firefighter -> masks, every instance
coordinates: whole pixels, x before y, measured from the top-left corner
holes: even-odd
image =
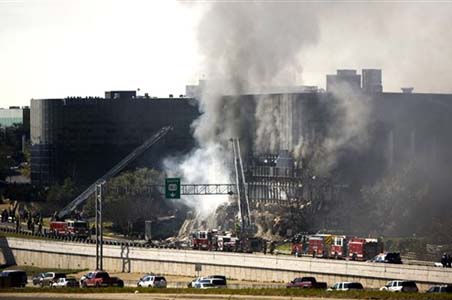
[[[6,217],[7,211],[5,208],[2,212],[1,217],[1,221],[2,223],[7,221],[8,218]]]
[[[270,243],[270,247],[269,251],[270,249],[270,254],[273,255],[274,253],[275,247],[275,243],[276,242],[272,241]]]
[[[18,215],[16,218],[16,231],[18,232],[20,229],[20,218]]]
[[[441,263],[443,267],[447,267],[448,259],[448,257],[446,253],[444,253],[441,258]]]

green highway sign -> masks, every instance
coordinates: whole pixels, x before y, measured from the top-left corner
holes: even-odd
[[[180,199],[180,188],[181,190],[180,183],[180,178],[166,178],[165,181],[165,195],[167,199]]]

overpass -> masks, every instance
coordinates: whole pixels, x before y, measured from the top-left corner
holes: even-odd
[[[420,289],[427,289],[429,285],[437,283],[452,283],[452,269],[424,266],[381,264],[361,262],[292,257],[294,256],[253,254],[169,249],[123,244],[117,245],[107,243],[104,247],[104,269],[113,272],[135,272],[146,273],[151,272],[163,274],[190,276],[196,276],[195,266],[201,263],[202,269],[199,275],[223,274],[230,278],[240,280],[252,280],[266,282],[287,282],[298,276],[316,276],[318,280],[325,281],[330,285],[338,281],[360,281],[366,288],[377,288],[383,286],[385,282],[392,279],[415,280],[418,284]],[[84,269],[92,269],[96,261],[96,251],[95,244],[90,244],[77,242],[14,238],[15,237],[0,237],[0,245],[4,260],[7,264],[28,265],[45,268]]]

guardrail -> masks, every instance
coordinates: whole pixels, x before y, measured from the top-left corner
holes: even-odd
[[[37,232],[33,232],[26,230],[16,230],[13,228],[4,227],[0,227],[0,232],[17,234],[26,237],[59,241],[63,241],[79,243],[84,244],[96,244],[96,240],[91,238],[79,238],[64,236],[60,236],[44,232],[42,233]],[[179,247],[172,245],[156,245],[150,244],[146,242],[124,241],[116,240],[103,240],[103,245],[111,245],[124,246],[144,248],[150,248],[173,249],[182,249],[186,250],[192,248],[183,247]]]

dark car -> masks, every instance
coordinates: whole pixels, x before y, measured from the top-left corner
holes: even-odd
[[[224,285],[228,284],[227,283],[227,281],[226,276],[222,275],[210,275],[205,278],[215,278],[222,279],[224,281]]]
[[[32,284],[35,285],[39,285],[42,279],[43,277],[44,279],[44,274],[46,273],[40,273],[32,277]]]
[[[452,293],[452,285],[438,285],[428,288],[430,289],[425,292],[427,293]]]
[[[382,253],[376,256],[371,260],[370,259],[371,262],[382,263],[401,264],[402,264],[400,253],[396,252],[388,252],[386,253]]]
[[[5,287],[25,287],[27,283],[27,275],[25,271],[19,270],[6,270],[2,272],[1,271],[0,275],[2,283]]]

